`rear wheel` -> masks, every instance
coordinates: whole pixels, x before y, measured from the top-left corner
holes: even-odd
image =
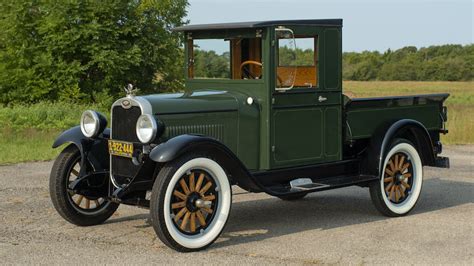
[[[52,168],[50,176],[50,196],[53,204],[58,213],[67,221],[76,225],[85,226],[96,225],[102,223],[110,217],[120,205],[108,201],[104,198],[100,197],[88,197],[69,191],[69,184],[79,177],[81,169],[80,165],[81,159],[81,154],[78,148],[74,145],[70,145],[62,151],[55,161]]]
[[[422,163],[419,155],[413,144],[407,140],[403,139],[396,139],[392,144],[389,151],[384,160],[383,167],[383,172],[381,178],[370,185],[370,192],[371,198],[376,208],[384,215],[393,217],[406,215],[413,209],[417,202],[421,192],[423,175]]]
[[[178,251],[187,252],[201,250],[212,244],[220,235],[226,223],[230,213],[232,193],[230,184],[224,170],[216,161],[211,158],[195,154],[191,154],[168,163],[161,169],[157,177],[152,192],[150,210],[153,228],[164,244]]]

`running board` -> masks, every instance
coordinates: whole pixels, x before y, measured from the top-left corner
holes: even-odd
[[[266,192],[272,195],[276,196],[280,196],[292,194],[296,194],[304,192],[307,193],[320,191],[343,187],[363,184],[377,179],[378,177],[361,175],[355,176],[337,176],[329,178],[321,179],[314,180],[309,178],[298,178],[294,179],[287,183],[281,184],[275,184],[271,186],[266,187]]]
[[[318,183],[314,183],[310,178],[299,178],[291,181],[290,182],[290,190],[294,192],[298,192],[307,191],[315,189],[319,189],[323,187],[327,187],[330,185]]]

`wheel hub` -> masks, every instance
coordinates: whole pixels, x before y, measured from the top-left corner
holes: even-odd
[[[404,179],[404,176],[400,173],[397,173],[395,176],[395,182],[398,186]]]
[[[199,208],[196,203],[197,201],[201,199],[200,193],[194,192],[189,195],[188,196],[186,203],[186,207],[189,211],[194,212],[196,212]]]
[[[195,201],[195,204],[197,208],[207,208],[207,209],[211,208],[212,204],[212,201],[208,201],[201,199],[199,199]]]

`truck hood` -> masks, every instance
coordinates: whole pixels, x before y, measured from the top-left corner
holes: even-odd
[[[190,93],[183,93],[161,94],[141,96],[151,103],[154,115],[178,114],[182,113],[228,111],[237,111],[239,105],[237,96],[226,91],[197,91]]]

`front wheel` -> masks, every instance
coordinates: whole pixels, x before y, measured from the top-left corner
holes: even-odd
[[[392,144],[389,151],[384,160],[383,167],[383,173],[379,180],[373,182],[370,186],[370,192],[371,198],[376,208],[383,214],[387,216],[394,217],[406,215],[413,209],[417,202],[421,192],[423,177],[422,161],[417,151],[412,143],[404,139],[396,139]]]
[[[212,244],[220,235],[226,223],[230,213],[232,197],[231,187],[227,176],[223,168],[212,158],[195,154],[190,154],[166,164],[160,171],[153,186],[150,209],[151,221],[155,231],[164,244],[178,251],[185,252],[201,250]]]
[[[81,154],[78,148],[74,145],[70,145],[61,152],[55,161],[50,174],[50,182],[49,186],[51,199],[54,206],[57,211],[64,219],[73,224],[81,226],[85,226],[96,225],[102,223],[110,217],[118,208],[119,204],[111,202],[102,197],[87,197],[83,195],[77,194],[68,190],[69,185],[78,178],[81,171]]]

